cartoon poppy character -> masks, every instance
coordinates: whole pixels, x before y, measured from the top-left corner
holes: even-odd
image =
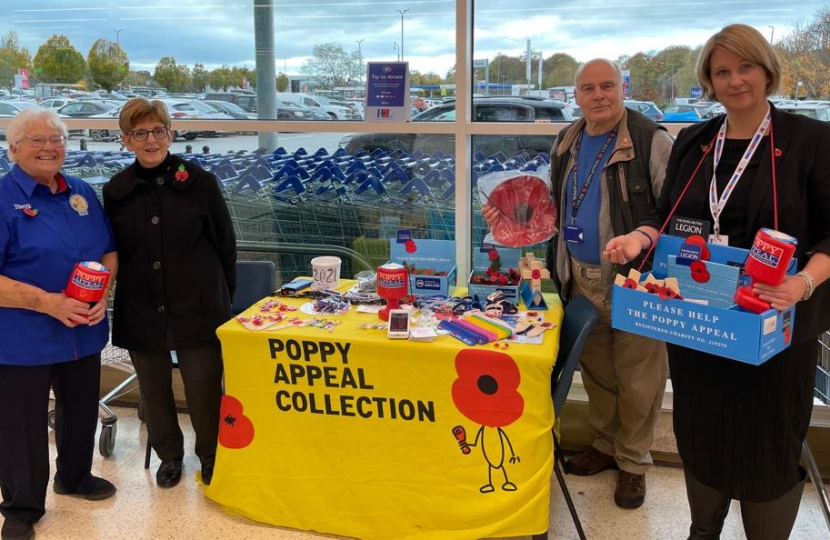
[[[502,491],[515,491],[518,487],[509,480],[505,465],[506,458],[511,464],[520,463],[520,458],[515,453],[512,443],[504,429],[522,416],[524,408],[524,401],[518,389],[521,378],[518,367],[513,358],[505,353],[487,350],[465,349],[456,356],[455,366],[458,376],[452,386],[452,398],[459,411],[470,420],[480,425],[472,442],[467,441],[465,428],[459,425],[453,428],[452,432],[464,455],[470,454],[473,447],[480,447],[483,456],[488,465],[488,482],[478,490],[482,493],[494,492],[493,470],[500,470],[504,478]]]

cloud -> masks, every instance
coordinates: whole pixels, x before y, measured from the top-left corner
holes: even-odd
[[[784,37],[796,20],[809,18],[825,0],[790,2],[726,2],[718,0],[681,0],[673,2],[656,0],[475,0],[475,57],[492,58],[499,52],[510,55],[525,54],[527,40],[546,57],[561,51],[583,61],[596,56],[613,57],[677,45],[697,46],[725,24],[741,21],[754,26],[766,35],[774,25],[777,38]],[[152,70],[162,56],[172,56],[180,63],[191,65],[201,61],[208,69],[224,64],[254,67],[255,41],[253,0],[141,0],[124,0],[120,3],[67,0],[2,0],[4,9],[0,13],[0,29],[18,31],[21,42],[34,56],[39,46],[54,33],[64,33],[84,56],[97,38],[118,39],[130,57],[131,67]],[[296,74],[317,43],[336,42],[348,52],[356,51],[361,40],[361,56],[366,61],[394,60],[401,41],[401,10],[407,10],[403,17],[405,56],[412,68],[424,73],[432,71],[442,75],[454,65],[456,0],[274,0],[275,69]]]

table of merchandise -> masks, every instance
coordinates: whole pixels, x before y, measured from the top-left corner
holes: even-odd
[[[362,327],[380,322],[376,314],[358,313],[355,306],[341,316],[318,317],[337,322],[329,327],[274,325],[278,330],[249,331],[235,318],[218,329],[225,361],[225,385],[215,475],[205,494],[230,512],[273,525],[367,539],[466,539],[532,535],[548,530],[554,413],[550,393],[550,377],[557,353],[562,310],[558,297],[546,295],[549,310],[541,313],[557,327],[544,333],[542,344],[499,342],[470,347],[445,334],[428,343],[388,339],[384,330]],[[307,299],[275,298],[289,306],[308,308]],[[300,309],[286,314],[303,319],[315,318]],[[255,316],[265,299],[242,315]]]

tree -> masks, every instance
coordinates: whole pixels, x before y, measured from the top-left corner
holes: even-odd
[[[203,92],[210,83],[210,73],[206,69],[202,63],[195,63],[193,68],[191,71],[192,84],[197,92]]]
[[[11,31],[0,40],[0,87],[6,87],[11,88],[14,84],[14,75],[17,74],[19,69],[31,69],[31,56],[28,50],[20,46],[18,37],[16,32]]]
[[[63,35],[54,35],[39,47],[34,59],[34,72],[39,81],[57,83],[73,83],[83,79],[87,66],[82,54],[72,46],[67,36]]]
[[[357,63],[357,53],[349,54],[344,51],[342,47],[333,42],[313,46],[312,58],[304,63],[300,70],[302,74],[314,80],[319,86],[329,89],[339,86],[348,86],[354,81],[359,70]]]
[[[126,76],[123,82],[125,85],[132,86],[148,86],[152,78],[152,74],[148,71],[144,70],[138,71],[130,71]]]
[[[185,65],[179,65],[173,57],[167,56],[161,58],[156,66],[153,76],[153,79],[157,84],[171,92],[177,92],[183,90],[188,83],[189,75],[189,71]]]
[[[631,95],[633,99],[652,101],[659,101],[659,83],[661,71],[660,63],[656,60],[652,54],[639,52],[629,58],[622,65],[623,69],[628,69],[630,73]]]
[[[223,64],[221,67],[215,69],[210,72],[210,86],[215,89],[221,89],[225,92],[228,87],[232,85],[232,72],[229,66]]]
[[[92,80],[110,93],[123,81],[129,72],[129,61],[127,55],[118,43],[102,39],[97,39],[88,53],[87,61]]]
[[[559,86],[570,86],[574,85],[574,78],[580,63],[570,55],[563,53],[556,53],[543,61],[543,84],[545,88]]]
[[[276,77],[276,87],[277,91],[282,92],[287,91],[290,81],[286,74],[282,72]]]

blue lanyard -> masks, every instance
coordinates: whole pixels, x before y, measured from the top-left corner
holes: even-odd
[[[581,189],[577,190],[579,153],[584,130],[579,134],[574,147],[576,156],[574,162],[571,172],[573,180],[572,201],[571,224],[575,223],[578,212],[588,192],[597,170],[606,152],[611,144],[617,136],[618,129],[616,126],[608,135],[598,153],[583,185]]]

